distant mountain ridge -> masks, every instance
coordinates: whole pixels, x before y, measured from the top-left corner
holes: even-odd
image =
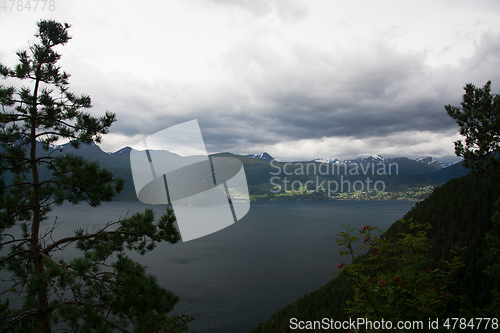
[[[353,159],[348,159],[342,161],[338,159],[322,158],[317,158],[308,162],[313,162],[331,164],[342,166],[350,166],[354,164],[361,165],[383,163],[393,161],[397,161],[401,159],[407,159],[416,161],[425,164],[429,165],[433,167],[438,170],[452,165],[456,163],[441,163],[437,160],[430,156],[423,156],[415,159],[411,159],[404,157],[396,158],[392,158],[386,159],[380,155],[376,154],[366,157],[360,157]],[[277,161],[276,159],[266,152],[259,154],[253,154],[243,155],[246,157],[258,159],[268,162]]]
[[[461,163],[463,161],[460,161],[456,162],[440,162],[441,166],[444,168],[450,167],[450,166]]]
[[[425,156],[423,157],[422,157],[415,159],[418,163],[419,162],[423,163],[436,167],[436,169],[441,169],[442,167],[442,166],[439,161],[429,156]]]
[[[406,157],[396,158],[392,158],[386,159],[380,155],[370,155],[372,156],[361,158],[363,157],[359,157],[354,159],[350,159],[341,161],[337,159],[328,159],[318,158],[311,161],[311,162],[326,163],[339,165],[348,166],[355,164],[361,165],[368,164],[373,164],[382,163],[400,160]],[[444,167],[435,159],[429,156],[424,156],[412,160],[432,166],[436,169],[440,169]]]
[[[328,159],[318,158],[311,161],[313,162],[329,164],[342,165],[343,163],[344,162],[337,159]]]
[[[343,165],[360,164],[371,163],[369,164],[375,163],[379,163],[388,162],[389,160],[384,158],[380,155],[373,155],[364,158],[360,157],[354,159],[346,160],[345,159],[342,163]]]
[[[360,164],[392,162],[398,162],[402,159],[406,159],[415,161],[432,166],[437,170],[451,166],[460,162],[452,163],[448,162],[442,163],[430,156],[425,156],[414,159],[404,157],[396,158],[385,158],[380,155],[377,154],[366,157],[360,157],[353,159],[344,160],[323,158],[319,158],[309,161],[310,162],[324,163],[345,166],[349,166],[355,164]],[[120,149],[115,152],[104,152],[97,144],[93,143],[89,145],[83,144],[80,145],[79,149],[73,148],[70,143],[64,143],[66,144],[52,146],[49,150],[62,150],[63,153],[74,153],[86,157],[102,157],[111,155],[118,156],[129,156],[132,149],[131,147],[127,146]],[[279,162],[272,156],[266,152],[259,154],[248,154],[243,156],[256,159],[268,162],[274,161]]]
[[[437,186],[451,179],[460,177],[470,172],[458,163],[444,169],[434,158],[426,156],[415,160],[404,157],[399,158],[385,159],[379,155],[342,161],[338,160],[317,159],[313,161],[293,162],[279,162],[266,152],[261,154],[244,156],[227,153],[214,154],[217,156],[227,156],[239,159],[243,163],[250,194],[263,196],[269,194],[275,184],[271,184],[271,179],[278,171],[282,177],[286,176],[290,183],[297,180],[303,182],[312,179],[316,182],[316,176],[320,177],[318,185],[323,181],[339,181],[342,174],[345,180],[355,181],[361,178],[363,170],[368,171],[371,181],[383,180],[387,187],[387,191],[397,191],[430,185]],[[90,160],[95,160],[114,174],[125,180],[125,188],[116,198],[117,200],[136,201],[137,197],[133,182],[130,159],[131,147],[125,147],[113,152],[105,152],[97,145],[93,143],[89,145],[81,144],[77,150],[68,143],[61,145],[49,147],[49,152],[42,150],[41,143],[37,148],[41,154],[51,154],[55,156],[68,153],[78,155]],[[391,170],[392,174],[385,176],[377,175],[378,163],[384,163],[386,170]],[[319,164],[335,165],[335,170],[330,166],[328,175],[321,174],[324,169],[319,169]],[[309,169],[303,166],[312,162],[318,164],[316,173],[314,173],[315,168]],[[44,170],[43,177],[50,177],[48,170]],[[311,176],[300,170],[311,171]],[[353,169],[358,171],[353,173],[346,171]]]
[[[243,156],[253,158],[257,159],[260,159],[267,162],[276,161],[273,157],[266,152],[256,155],[252,154],[245,155]]]
[[[117,155],[125,155],[129,156],[130,152],[132,149],[133,148],[126,146],[128,147],[121,148],[121,149],[117,151],[112,153],[112,154]]]

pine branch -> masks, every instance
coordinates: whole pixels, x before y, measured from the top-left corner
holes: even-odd
[[[0,333],[4,333],[9,332],[10,328],[14,326],[16,323],[20,321],[26,317],[31,315],[35,315],[38,313],[38,309],[33,309],[26,311],[21,314],[17,314],[13,316],[8,316],[0,318],[1,320],[12,317],[17,317],[17,318],[10,322]]]
[[[123,235],[139,235],[143,234],[142,232],[138,232],[118,231],[102,231],[97,233],[78,236],[68,237],[61,239],[50,245],[43,250],[43,253],[47,254],[51,252],[55,247],[57,247],[62,244],[73,242],[80,240],[83,240],[95,238],[101,236],[105,234],[112,235],[110,234]]]

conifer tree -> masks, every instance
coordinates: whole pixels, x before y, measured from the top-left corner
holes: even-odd
[[[68,33],[69,25],[50,20],[41,20],[38,24],[37,42],[24,51],[17,52],[19,62],[13,69],[0,64],[0,74],[5,78],[21,81],[15,86],[0,85],[0,192],[0,269],[8,273],[7,288],[0,292],[0,332],[37,332],[48,333],[57,328],[69,332],[179,332],[187,330],[187,322],[193,319],[182,316],[166,316],[178,300],[176,295],[158,285],[155,277],[146,274],[145,268],[126,256],[125,250],[135,250],[142,254],[153,249],[156,242],[165,241],[175,243],[181,238],[174,225],[175,217],[170,209],[158,221],[151,210],[114,222],[91,232],[82,229],[76,230],[74,236],[58,239],[53,239],[55,224],[47,219],[51,207],[67,201],[74,203],[85,201],[93,207],[104,201],[109,201],[123,188],[123,182],[94,162],[89,162],[78,156],[59,153],[51,146],[60,139],[68,139],[76,149],[81,144],[98,143],[116,119],[115,115],[108,112],[97,118],[85,111],[91,107],[91,98],[86,95],[78,96],[68,91],[69,75],[56,65],[61,55],[54,49],[67,43],[71,38]],[[84,254],[67,262],[58,258],[58,251],[63,251],[68,245],[75,246]],[[12,293],[24,302],[21,308],[13,308],[9,303]],[[117,261],[110,262],[112,254]]]
[[[474,171],[486,173],[495,181],[500,181],[500,94],[491,94],[491,81],[488,81],[483,88],[477,88],[471,83],[465,85],[464,90],[463,100],[460,107],[446,105],[445,109],[450,117],[454,119],[460,127],[459,131],[461,135],[465,136],[465,143],[461,140],[455,141],[455,153],[459,156],[464,158],[463,166],[470,168]]]
[[[472,169],[473,171],[487,176],[489,181],[497,187],[500,182],[500,94],[491,94],[491,81],[488,81],[483,88],[477,88],[472,84],[466,84],[461,108],[449,105],[444,106],[447,112],[460,126],[459,133],[465,137],[465,147],[461,140],[455,142],[455,153],[464,158],[463,165]],[[495,211],[491,218],[492,228],[486,235],[485,239],[489,248],[489,253],[485,256],[489,264],[485,273],[496,282],[492,290],[493,302],[484,313],[485,316],[498,316],[500,312],[500,293],[498,289],[498,284],[500,280],[500,260],[498,255],[500,251],[500,196],[495,204]]]

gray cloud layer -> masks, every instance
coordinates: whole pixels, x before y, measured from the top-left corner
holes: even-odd
[[[485,34],[478,43],[474,57],[463,60],[459,66],[445,66],[433,68],[425,64],[425,54],[402,53],[376,42],[367,46],[363,53],[342,52],[328,53],[313,49],[305,45],[294,45],[285,59],[262,44],[251,42],[234,46],[221,61],[230,75],[226,81],[212,86],[207,82],[182,87],[169,85],[157,86],[137,85],[142,91],[124,100],[117,107],[122,118],[113,130],[128,136],[143,132],[145,127],[152,132],[194,118],[199,120],[209,151],[223,151],[244,152],[258,146],[270,146],[281,142],[328,137],[349,137],[353,139],[365,139],[385,137],[409,131],[452,133],[457,126],[444,110],[444,104],[460,105],[463,85],[470,82],[482,87],[489,79],[497,89],[500,83],[500,35]],[[138,113],[144,114],[147,124],[132,121]],[[373,153],[378,153],[375,145]]]
[[[363,27],[363,17],[355,14],[372,2],[357,2],[342,9],[346,14],[333,13],[323,16],[308,2],[296,0],[187,0],[182,2],[162,3],[153,11],[140,7],[133,11],[127,6],[102,5],[104,9],[116,11],[115,18],[107,20],[107,10],[91,21],[84,11],[102,4],[64,6],[57,14],[74,24],[74,39],[63,51],[62,66],[72,74],[71,91],[92,95],[96,115],[107,110],[117,113],[118,120],[103,143],[106,150],[116,150],[125,145],[133,145],[142,137],[191,119],[198,119],[209,152],[259,153],[264,150],[281,159],[310,159],[318,157],[350,158],[365,154],[381,154],[389,157],[431,154],[439,158],[453,158],[453,140],[457,139],[458,127],[443,109],[445,104],[459,105],[465,84],[470,82],[480,87],[491,79],[494,92],[500,92],[500,31],[494,22],[482,19],[485,13],[499,11],[498,2],[482,1],[476,4],[451,2],[434,13],[434,2],[425,2],[434,21],[440,21],[439,14],[462,15],[469,12],[478,19],[473,24],[467,21],[474,33],[447,26],[451,38],[436,48],[432,39],[413,49],[397,44],[412,41],[411,27],[426,29],[431,20],[407,26],[396,19],[402,12],[395,12],[395,21],[380,28],[377,15],[368,23],[377,27]],[[20,39],[32,36],[35,26],[31,26],[0,37]],[[192,62],[193,71],[206,68],[206,73],[192,79],[184,79]],[[438,56],[449,55],[461,61],[447,64],[444,56],[439,64],[428,61]],[[464,46],[473,45],[474,52],[461,55]],[[0,62],[11,58],[2,49]],[[386,9],[399,6],[399,2],[392,2]],[[203,22],[204,26],[196,27],[197,19]],[[77,17],[74,6],[80,6]],[[174,72],[178,63],[182,70]],[[456,4],[462,10],[453,11]],[[461,17],[452,23],[465,21]],[[443,19],[443,25],[451,23]]]

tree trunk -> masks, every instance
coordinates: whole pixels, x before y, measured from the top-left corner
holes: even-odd
[[[37,162],[36,161],[36,143],[37,145],[36,134],[37,104],[37,98],[40,80],[36,79],[33,95],[33,104],[31,113],[30,161],[33,180],[33,197],[32,206],[33,212],[31,234],[31,251],[36,274],[35,278],[38,283],[37,299],[38,303],[38,313],[40,333],[51,333],[50,310],[47,292],[47,281],[45,275],[43,263],[43,258],[40,254],[39,243],[39,233],[41,218],[40,191],[40,185]],[[40,68],[38,68],[37,75],[40,71]]]

